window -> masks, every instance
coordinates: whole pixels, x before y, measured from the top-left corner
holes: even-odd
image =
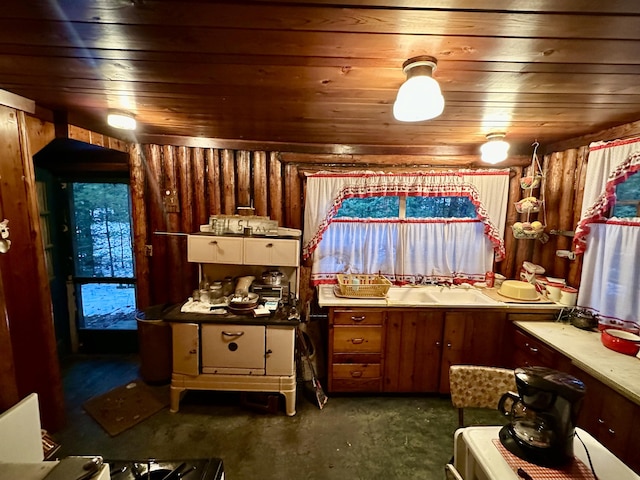
[[[135,283],[132,244],[130,206],[128,185],[124,183],[71,183],[70,188],[73,217],[73,234],[74,278],[79,315],[79,328],[84,329],[136,329]]]
[[[614,206],[612,210],[612,216],[621,218],[640,217],[640,175],[636,172],[628,177],[625,181],[616,186],[616,198]]]
[[[415,283],[473,281],[483,280],[486,271],[493,269],[494,254],[499,261],[504,253],[503,233],[509,182],[508,170],[457,171],[396,174],[350,172],[345,174],[319,173],[307,178],[303,256],[313,260],[311,279],[312,284],[335,282],[337,273],[380,273],[397,283]]]
[[[468,197],[444,196],[438,197],[408,196],[376,196],[364,198],[349,198],[344,200],[337,213],[335,218],[352,218],[405,219],[412,218],[416,219],[437,218],[477,218],[476,208]]]

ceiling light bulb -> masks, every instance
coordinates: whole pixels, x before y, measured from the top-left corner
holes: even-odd
[[[444,111],[444,100],[438,82],[432,78],[432,74],[436,67],[437,62],[435,58],[424,56],[407,60],[403,66],[403,71],[407,74],[407,79],[400,88],[393,109],[394,116],[398,121],[412,122],[428,120],[437,117]]]
[[[487,135],[487,142],[481,146],[482,160],[483,162],[491,164],[496,164],[503,161],[507,158],[510,145],[504,140],[505,134],[499,133]]]
[[[107,121],[109,125],[115,128],[129,130],[135,130],[137,125],[135,117],[131,114],[126,112],[117,112],[113,111],[108,113]]]

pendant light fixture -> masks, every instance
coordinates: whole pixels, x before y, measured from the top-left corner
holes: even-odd
[[[428,120],[439,116],[444,108],[444,101],[439,84],[432,76],[437,64],[436,58],[429,56],[418,56],[405,61],[403,65],[403,71],[408,78],[400,87],[393,108],[394,117],[399,121],[414,122]]]
[[[482,145],[480,149],[482,154],[481,158],[483,162],[491,164],[496,164],[503,161],[507,158],[510,145],[504,140],[505,133],[491,133],[486,136],[487,142]]]
[[[115,128],[127,130],[136,130],[137,123],[134,115],[128,112],[114,110],[110,110],[107,117],[107,123],[111,126]]]

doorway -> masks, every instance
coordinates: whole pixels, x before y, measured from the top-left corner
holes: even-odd
[[[75,350],[85,353],[137,352],[136,314],[136,283],[132,239],[130,196],[129,185],[124,181],[74,181],[66,185],[69,202],[69,213],[72,254],[72,274],[68,280],[67,289],[74,294],[76,314],[72,316],[77,332]]]

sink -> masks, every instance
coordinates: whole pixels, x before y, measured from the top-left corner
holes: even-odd
[[[387,294],[387,301],[390,303],[396,303],[412,305],[421,304],[438,304],[438,301],[432,294],[434,290],[427,287],[395,287],[397,288],[391,287]]]
[[[411,305],[495,305],[501,303],[493,299],[476,290],[457,288],[445,288],[424,286],[426,287],[404,287],[390,288],[387,294],[387,299],[389,303],[393,303]]]
[[[480,305],[485,305],[498,304],[501,303],[485,295],[481,292],[475,290],[463,289],[457,289],[444,289],[441,291],[432,291],[428,293],[436,299],[439,304],[458,305],[463,304],[467,305],[471,304]]]

